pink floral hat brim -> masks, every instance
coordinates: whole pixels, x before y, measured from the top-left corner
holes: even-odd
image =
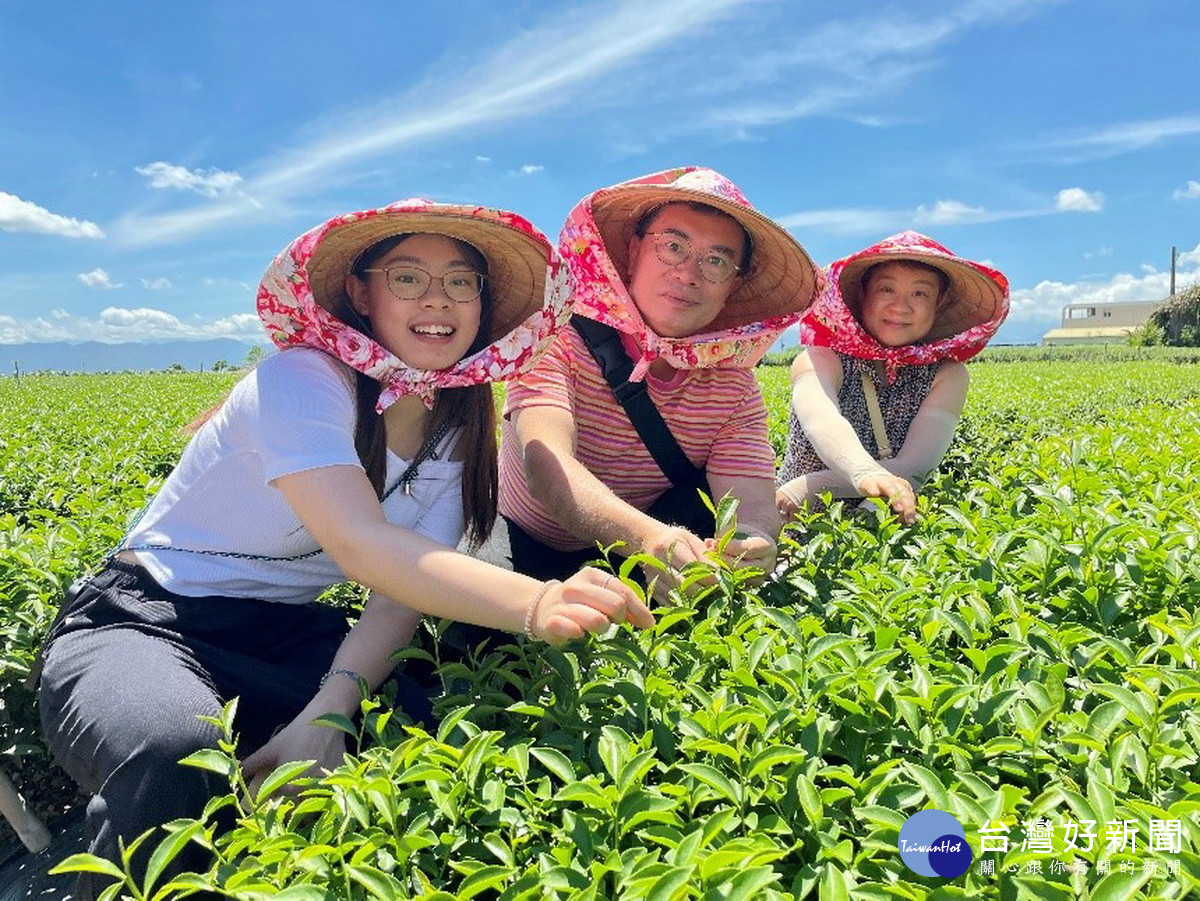
[[[800,343],[828,347],[854,357],[883,360],[889,381],[893,382],[900,367],[911,365],[925,365],[947,359],[964,361],[978,354],[991,340],[1009,312],[1009,288],[1006,276],[992,267],[955,256],[951,251],[929,237],[907,230],[829,265],[824,291],[800,321]],[[893,347],[884,346],[866,331],[858,317],[861,309],[861,276],[869,266],[882,262],[905,259],[914,260],[940,268],[950,279],[949,295],[940,309],[929,337],[922,343]]]

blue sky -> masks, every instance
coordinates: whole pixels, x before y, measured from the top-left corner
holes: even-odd
[[[706,164],[733,178],[761,211],[784,224],[821,265],[907,227],[924,231],[964,256],[990,261],[1011,277],[1014,310],[997,341],[1028,341],[1056,324],[1064,303],[1156,299],[1167,294],[1171,247],[1179,247],[1177,286],[1200,281],[1200,110],[1194,64],[1200,5],[1186,0],[968,0],[964,2],[769,2],[765,0],[666,0],[647,2],[261,2],[25,4],[0,10],[0,341],[134,340],[222,337],[260,340],[253,293],[265,265],[291,238],[332,215],[414,195],[518,210],[553,237],[576,200],[597,187],[677,165]]]

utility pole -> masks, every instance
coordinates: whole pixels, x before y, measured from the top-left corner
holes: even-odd
[[[1170,291],[1169,296],[1175,296],[1176,272],[1177,246],[1172,246],[1171,255],[1170,282]]]

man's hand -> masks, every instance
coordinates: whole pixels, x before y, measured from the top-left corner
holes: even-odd
[[[760,534],[751,534],[741,538],[733,538],[726,544],[721,556],[733,567],[751,567],[761,570],[763,575],[754,579],[754,584],[759,584],[774,571],[777,549],[776,542]],[[717,539],[709,539],[710,547],[716,549]]]
[[[656,567],[642,566],[648,584],[653,584],[653,598],[660,603],[669,603],[669,592],[680,583],[679,571],[689,563],[704,560],[708,547],[706,541],[683,527],[667,525],[657,531],[642,547],[642,552],[659,560],[667,566],[665,570]]]

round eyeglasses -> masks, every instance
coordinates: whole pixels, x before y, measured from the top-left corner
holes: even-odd
[[[693,254],[692,245],[687,239],[676,233],[670,232],[647,233],[644,237],[650,240],[656,256],[667,266],[676,266],[690,259]],[[742,269],[733,262],[733,257],[723,251],[710,250],[699,256],[697,263],[701,276],[709,282],[719,284],[727,281]]]
[[[438,277],[418,267],[405,265],[382,268],[371,268],[360,270],[364,272],[382,272],[385,276],[387,287],[398,299],[415,300],[422,298],[435,280],[440,281],[443,291],[449,299],[457,303],[466,304],[478,299],[483,288],[486,276],[471,270],[455,270]]]

